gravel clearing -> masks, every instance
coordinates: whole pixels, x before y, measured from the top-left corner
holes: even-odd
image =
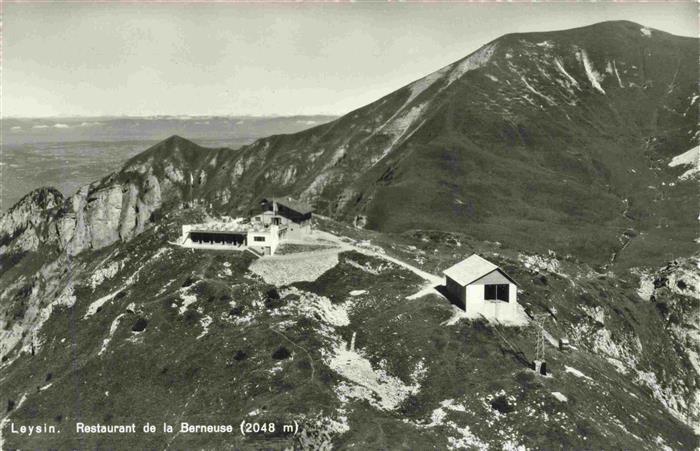
[[[255,261],[249,268],[252,272],[262,277],[265,282],[278,286],[284,286],[295,282],[304,281],[313,281],[326,272],[338,264],[338,254],[342,249],[333,249],[314,252],[309,252],[261,258]]]

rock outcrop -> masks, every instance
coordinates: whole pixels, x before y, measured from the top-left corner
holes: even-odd
[[[36,251],[41,244],[58,247],[70,255],[75,255],[87,249],[99,249],[120,240],[127,240],[142,232],[151,221],[153,212],[159,209],[162,203],[161,183],[149,167],[148,173],[136,177],[112,176],[81,188],[72,196],[65,198],[55,188],[40,188],[30,193],[0,218],[0,255],[19,252]]]
[[[88,249],[98,249],[109,245],[119,240],[127,240],[143,231],[150,221],[152,213],[160,207],[162,199],[159,180],[150,173],[141,186],[131,182],[117,183],[103,187],[85,186],[67,200],[65,214],[59,218],[56,225],[59,232],[60,244],[69,254],[74,255]]]
[[[11,252],[23,252],[36,250],[42,241],[48,237],[47,226],[58,209],[63,205],[64,197],[57,189],[49,187],[42,187],[31,192],[25,196],[7,212],[0,217],[0,254]]]

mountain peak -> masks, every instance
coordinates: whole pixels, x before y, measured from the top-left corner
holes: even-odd
[[[188,160],[208,149],[178,135],[173,135],[157,143],[131,159],[126,163],[125,167],[129,167],[135,164],[142,163],[153,157],[160,160],[184,159]]]
[[[579,27],[557,30],[510,33],[497,38],[494,42],[501,43],[512,43],[512,41],[520,39],[531,40],[547,39],[564,43],[580,44],[593,43],[606,44],[613,40],[621,44],[629,44],[636,38],[659,36],[673,36],[669,33],[641,24],[625,20],[599,22]]]
[[[41,210],[45,210],[53,208],[63,203],[64,197],[60,191],[54,187],[40,187],[31,191],[19,200],[10,210],[22,208],[22,205],[29,204],[35,206]]]
[[[199,147],[198,145],[191,141],[176,134],[167,138],[156,145],[157,146],[195,146]]]
[[[566,31],[583,30],[601,32],[623,32],[630,33],[628,32],[640,33],[648,36],[647,32],[657,32],[661,33],[662,31],[628,20],[618,20],[614,21],[608,21],[600,22],[585,26],[571,29]]]

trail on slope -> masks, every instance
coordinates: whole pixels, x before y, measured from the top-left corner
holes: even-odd
[[[355,244],[355,240],[350,241],[344,240],[340,237],[328,232],[318,230],[313,233],[323,239],[336,243],[341,249],[346,251],[351,250],[366,255],[378,258],[395,264],[412,272],[427,282],[418,292],[412,295],[408,296],[408,299],[414,299],[432,293],[443,296],[436,288],[444,283],[444,278],[425,271],[410,264],[381,252],[376,251],[369,247]]]
[[[362,254],[379,258],[396,264],[412,272],[427,281],[436,284],[440,284],[443,282],[443,278],[427,272],[410,264],[381,252],[379,252],[368,247],[354,244],[354,239],[350,242],[344,240],[340,237],[328,232],[318,230],[313,233],[322,238],[335,243],[344,251],[351,250],[356,251]]]

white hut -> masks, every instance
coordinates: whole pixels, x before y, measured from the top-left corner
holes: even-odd
[[[518,318],[517,289],[517,283],[496,265],[474,254],[444,271],[446,282],[446,290],[451,301],[464,310],[469,317],[477,318],[481,316],[490,319],[507,322],[514,321]]]

